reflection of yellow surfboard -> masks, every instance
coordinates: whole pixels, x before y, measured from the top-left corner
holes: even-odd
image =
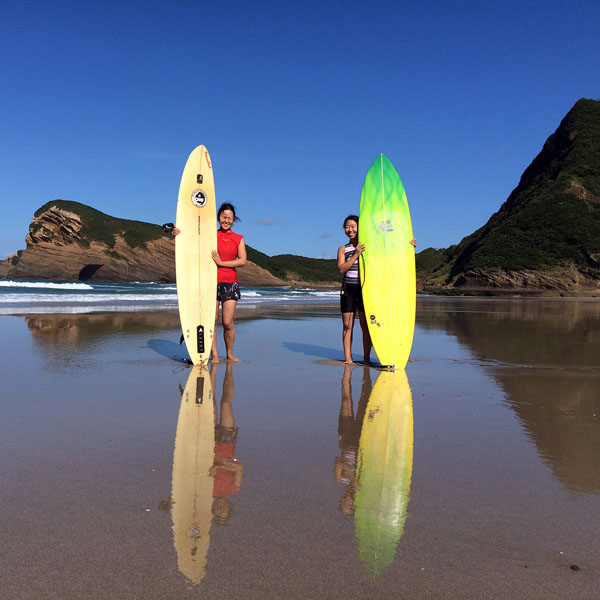
[[[380,373],[370,395],[362,427],[357,464],[358,488],[355,495],[355,530],[360,558],[371,577],[376,578],[393,560],[398,543],[403,533],[410,490],[413,458],[413,424],[412,397],[406,373],[402,371]]]
[[[173,462],[172,487],[172,512],[174,543],[178,558],[178,568],[192,583],[199,583],[205,575],[209,542],[209,532],[212,518],[213,478],[209,473],[214,461],[214,411],[213,394],[209,371],[197,366],[192,369],[182,396],[177,426]]]
[[[194,364],[206,364],[211,348],[214,329],[216,306],[217,268],[210,253],[216,249],[216,206],[214,180],[211,160],[205,146],[199,146],[190,155],[185,166],[180,185],[176,217],[176,224],[180,232],[175,239],[175,248],[177,292],[181,325],[187,349]]]

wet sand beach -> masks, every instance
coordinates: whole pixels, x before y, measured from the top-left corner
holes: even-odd
[[[341,323],[336,306],[270,307],[240,311],[235,352],[243,361],[200,370],[184,365],[177,312],[0,316],[3,345],[1,419],[3,509],[0,518],[4,556],[0,570],[2,598],[445,598],[597,598],[600,581],[600,305],[596,300],[419,298],[414,346],[405,376],[342,363]],[[360,351],[360,329],[356,326],[354,348]]]

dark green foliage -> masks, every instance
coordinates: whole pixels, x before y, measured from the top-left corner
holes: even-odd
[[[441,282],[447,278],[450,270],[449,262],[455,246],[445,249],[440,249],[428,248],[417,254],[415,258],[416,264],[416,268],[419,278],[432,282]]]
[[[416,269],[423,272],[429,272],[435,269],[443,259],[443,255],[445,251],[441,249],[427,248],[416,255]]]
[[[272,272],[270,268],[271,257],[251,247],[246,244],[247,255],[247,259],[262,267],[270,272]]]
[[[23,250],[19,250],[16,254],[12,256],[11,261],[11,265],[13,266],[17,265],[20,259],[23,252]]]
[[[523,174],[518,185],[497,213],[493,215],[485,226],[465,238],[455,247],[433,253],[428,249],[417,255],[418,274],[421,279],[433,281],[433,273],[447,271],[447,282],[469,269],[496,270],[550,270],[562,266],[575,265],[580,269],[594,274],[600,266],[594,257],[600,252],[600,101],[581,99],[568,113],[554,134],[549,137],[542,150]]]
[[[327,281],[328,282],[341,280],[337,267],[337,261],[334,259],[322,259],[308,258],[289,254],[270,257],[246,245],[248,259],[277,277],[287,281],[291,274],[293,278],[297,278],[309,282]]]
[[[35,212],[35,216],[38,216],[53,206],[63,210],[75,213],[81,218],[83,225],[80,235],[82,236],[81,245],[88,247],[91,241],[97,241],[107,244],[110,248],[114,247],[116,234],[121,234],[131,247],[145,247],[146,242],[157,239],[166,235],[159,225],[143,222],[112,217],[88,206],[77,202],[62,200],[55,200],[47,203]]]
[[[107,253],[110,257],[117,259],[117,260],[122,258],[120,254],[117,252],[113,250],[108,250]]]

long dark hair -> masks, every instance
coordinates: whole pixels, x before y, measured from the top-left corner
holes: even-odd
[[[348,220],[352,220],[356,222],[358,226],[359,218],[357,215],[351,214],[346,217],[343,223],[343,228],[345,227],[346,223]]]
[[[219,208],[217,212],[217,220],[219,219],[220,215],[223,211],[228,210],[232,211],[234,218],[234,222],[239,222],[240,220],[236,215],[235,208],[232,204],[228,203],[223,203]]]

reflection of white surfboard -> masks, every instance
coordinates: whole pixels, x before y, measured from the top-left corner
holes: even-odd
[[[406,373],[402,370],[395,372],[381,372],[370,394],[361,432],[357,464],[358,489],[355,494],[355,530],[360,558],[370,576],[376,579],[393,560],[398,543],[403,533],[410,490],[413,458],[413,424],[412,397]]]
[[[177,206],[176,224],[180,232],[175,239],[175,247],[177,294],[182,331],[191,360],[195,364],[205,364],[209,358],[214,330],[216,306],[217,268],[210,253],[217,248],[216,231],[216,204],[213,171],[209,154],[204,146],[199,146],[189,156],[182,175]]]
[[[176,433],[173,461],[172,488],[172,513],[174,544],[178,558],[178,568],[192,583],[198,583],[205,577],[209,542],[209,532],[212,518],[213,486],[213,478],[209,473],[214,461],[214,420],[215,416],[212,385],[208,369],[194,366],[190,374],[181,401]]]

